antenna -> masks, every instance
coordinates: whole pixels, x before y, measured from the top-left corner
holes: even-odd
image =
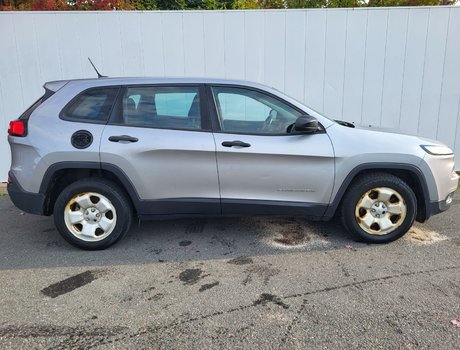
[[[90,63],[96,72],[98,76],[98,78],[99,78],[108,77],[106,76],[101,75],[93,63],[89,57],[88,58],[88,59]]]

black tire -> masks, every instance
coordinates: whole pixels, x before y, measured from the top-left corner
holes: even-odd
[[[352,182],[342,200],[341,213],[341,218],[343,225],[349,233],[353,235],[356,240],[371,243],[385,243],[393,241],[403,236],[411,227],[416,216],[417,200],[415,195],[411,188],[401,179],[393,175],[385,173],[374,173],[361,176]],[[361,215],[361,209],[357,209],[357,205],[366,194],[373,195],[375,188],[379,197],[378,188],[388,188],[394,190],[401,196],[406,209],[405,217],[399,216],[401,222],[398,222],[398,214],[394,217],[387,213],[392,222],[395,220],[397,227],[388,229],[393,231],[380,235],[366,232],[359,223],[360,218],[357,217],[356,212]],[[378,233],[381,227],[377,224],[375,233]],[[371,213],[364,210],[363,217]],[[377,198],[375,201],[380,202]]]
[[[71,244],[76,247],[87,250],[99,250],[108,248],[122,238],[130,229],[133,218],[133,212],[130,201],[122,190],[115,184],[107,180],[95,178],[86,178],[73,183],[66,187],[58,196],[54,206],[54,220],[56,228],[64,239]],[[68,228],[65,217],[65,211],[68,204],[77,196],[86,192],[96,193],[103,196],[110,201],[110,203],[114,208],[115,214],[111,214],[112,218],[115,222],[111,225],[111,229],[103,234],[108,234],[105,238],[95,241],[87,241],[85,236],[80,235],[81,239]]]

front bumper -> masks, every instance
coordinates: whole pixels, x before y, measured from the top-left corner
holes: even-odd
[[[427,217],[441,213],[449,209],[451,206],[453,199],[454,192],[448,195],[451,196],[449,200],[445,200],[433,202],[430,203],[429,212],[429,216]]]
[[[14,205],[25,212],[38,215],[44,215],[44,203],[46,198],[44,194],[38,193],[33,193],[25,191],[20,185],[12,173],[10,171],[9,175],[10,181],[8,182],[7,189],[10,198]]]

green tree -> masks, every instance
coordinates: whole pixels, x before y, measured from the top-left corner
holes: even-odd
[[[328,0],[326,4],[327,8],[342,8],[357,7],[361,7],[367,4],[362,0]]]
[[[367,7],[418,6],[453,5],[460,0],[0,0],[0,11],[4,10],[8,11],[21,10],[51,10],[55,11],[64,10],[110,10],[114,9],[121,10],[185,10],[183,9],[196,10],[233,9],[263,9],[304,8],[334,8]]]
[[[157,1],[155,0],[131,0],[130,2],[134,9],[135,8],[137,10],[156,10],[157,8]]]
[[[233,4],[233,9],[259,9],[260,7],[258,1],[259,0],[238,0],[240,1],[235,1]]]
[[[290,8],[318,8],[325,7],[326,3],[326,0],[287,0],[287,7]]]
[[[369,0],[367,6],[372,7],[382,7],[386,6],[390,7],[395,6],[425,6],[448,5],[452,5],[456,3],[456,0]]]
[[[232,9],[239,8],[238,5],[239,0],[216,0],[216,8],[219,9]]]
[[[182,10],[186,8],[185,4],[185,0],[157,0],[156,3],[158,9],[161,10]]]
[[[231,8],[234,9],[280,9],[287,8],[287,2],[284,0],[238,0],[234,1]]]
[[[185,0],[185,3],[186,9],[203,10],[209,10],[216,9],[216,1],[214,0]]]
[[[286,4],[285,0],[259,0],[258,3],[259,3],[259,7],[263,9],[280,9],[288,7],[286,5]]]

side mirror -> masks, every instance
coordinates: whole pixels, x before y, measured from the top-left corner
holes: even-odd
[[[296,121],[294,125],[294,130],[301,133],[313,133],[317,131],[319,127],[317,119],[313,117],[308,115],[303,115],[305,116],[300,116]]]

